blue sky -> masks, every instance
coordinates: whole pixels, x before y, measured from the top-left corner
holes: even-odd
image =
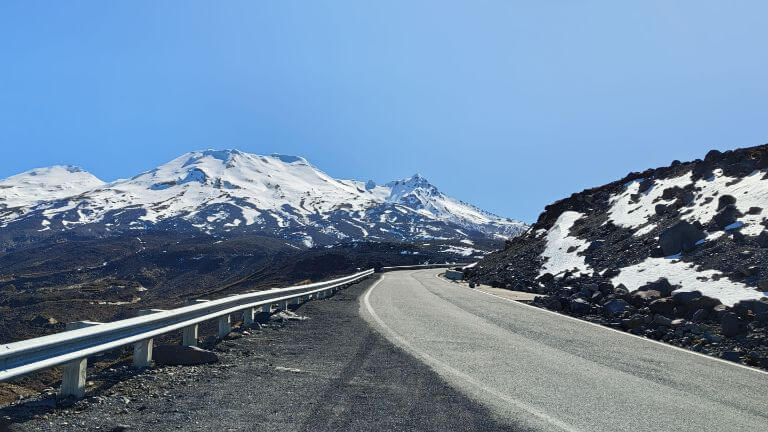
[[[132,176],[196,148],[234,148],[262,154],[277,153],[302,155],[333,176],[383,182],[420,172],[445,192],[502,215],[533,221],[546,204],[582,189],[612,181],[632,171],[700,157],[710,148],[726,149],[768,143],[768,1],[646,1],[640,2],[556,0],[528,2],[506,0],[268,1],[59,1],[3,0],[0,9],[0,177],[51,164],[77,164],[106,180]]]

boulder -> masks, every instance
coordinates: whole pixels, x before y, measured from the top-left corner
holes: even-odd
[[[218,361],[218,356],[216,353],[196,347],[177,345],[162,345],[153,348],[153,358],[156,365],[178,365],[187,366],[214,363]]]
[[[733,337],[742,334],[746,333],[747,329],[746,323],[734,313],[730,312],[724,313],[721,317],[721,330],[723,334],[728,337]]]
[[[721,195],[718,200],[718,205],[717,210],[720,210],[730,205],[735,205],[736,201],[736,198],[731,195],[730,195],[724,194],[726,195]]]
[[[675,307],[673,300],[670,298],[663,298],[652,301],[649,305],[649,308],[653,313],[663,315],[668,317],[673,315]]]
[[[667,297],[671,295],[673,290],[676,289],[666,278],[661,278],[656,281],[647,284],[638,288],[638,291],[651,291],[651,290],[659,292],[663,297]]]
[[[721,159],[723,155],[719,150],[713,149],[706,153],[704,160],[704,161],[709,162],[715,162]]]
[[[31,324],[37,326],[51,327],[55,326],[60,322],[54,318],[50,317],[46,317],[42,315],[38,315],[30,321]]]
[[[640,193],[644,193],[648,191],[654,184],[654,180],[650,178],[645,178],[647,179],[644,179],[640,182],[638,190]]]
[[[726,351],[721,354],[722,359],[734,362],[740,362],[742,358],[744,355],[744,353],[740,351]]]
[[[599,290],[602,294],[607,295],[613,292],[614,292],[614,285],[609,282],[600,282],[598,285]]]
[[[768,276],[765,276],[759,280],[757,284],[758,286],[758,290],[762,292],[768,292]]]
[[[703,296],[700,291],[680,291],[672,294],[672,298],[673,302],[677,305],[686,305],[690,302]]]
[[[729,310],[726,306],[721,304],[721,305],[716,306],[713,308],[713,312],[718,316],[722,316],[722,314],[729,312]]]
[[[728,205],[723,208],[713,217],[712,221],[718,229],[725,229],[729,225],[733,224],[738,218],[742,216],[741,212],[733,205]]]
[[[553,298],[552,298],[546,303],[546,307],[551,310],[556,311],[561,311],[563,307],[562,304],[559,299]]]
[[[585,300],[581,298],[577,298],[570,301],[569,306],[569,310],[573,313],[580,314],[584,314],[590,312],[590,303]]]
[[[681,252],[685,252],[693,250],[697,241],[704,239],[706,235],[692,224],[687,222],[681,221],[661,233],[659,237],[659,245],[665,256],[674,255]]]
[[[552,282],[554,279],[554,275],[550,273],[544,273],[538,278],[538,282],[539,281],[546,284],[547,283]]]
[[[743,300],[736,304],[733,308],[734,312],[740,315],[747,311],[752,312],[752,314],[756,315],[764,313],[768,313],[768,301],[760,300]]]
[[[683,189],[678,186],[673,186],[666,189],[662,192],[662,199],[665,200],[671,200],[681,194],[682,194],[683,190]]]
[[[639,314],[635,314],[630,317],[621,321],[623,327],[630,329],[634,329],[642,327],[646,322],[646,316]]]
[[[693,315],[693,321],[698,322],[700,322],[705,321],[709,314],[709,311],[705,309],[698,309]]]
[[[670,327],[672,322],[672,320],[663,315],[655,315],[653,320],[652,323],[658,326],[663,326]]]
[[[636,291],[631,294],[631,303],[635,306],[641,306],[654,300],[661,298],[662,294],[658,291],[654,290],[645,290],[643,291]]]
[[[758,245],[762,248],[768,248],[768,231],[763,231],[757,237],[757,241]]]
[[[693,299],[684,305],[684,309],[690,313],[695,312],[699,310],[712,311],[714,307],[722,303],[717,299],[705,296],[701,296]]]
[[[629,307],[629,303],[621,299],[611,299],[603,305],[603,309],[610,315],[614,316],[619,315],[625,311]]]

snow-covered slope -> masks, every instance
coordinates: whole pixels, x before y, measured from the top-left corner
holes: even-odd
[[[52,166],[44,168],[38,168],[15,175],[0,181],[0,221],[8,221],[20,219],[32,210],[39,203],[57,200],[77,195],[86,191],[91,190],[104,184],[101,180],[78,167],[70,166]]]
[[[69,184],[71,193],[39,194],[34,183],[24,183],[29,187],[15,189],[14,201],[25,208],[0,215],[0,225],[7,227],[35,222],[46,229],[98,228],[107,231],[146,229],[198,230],[204,232],[261,232],[286,238],[306,246],[361,239],[383,240],[440,239],[466,239],[479,236],[492,237],[512,237],[525,229],[524,223],[499,217],[444,195],[419,175],[381,186],[368,182],[334,179],[300,157],[279,155],[263,156],[232,150],[208,150],[187,153],[155,169],[125,180],[104,184],[93,177],[90,183],[85,181],[86,172],[80,178],[57,183]],[[20,183],[14,176],[5,182]],[[51,171],[61,171],[55,166]]]
[[[0,208],[24,207],[33,205],[40,202],[54,200],[76,195],[95,188],[105,183],[77,166],[58,166],[34,169],[0,180]]]

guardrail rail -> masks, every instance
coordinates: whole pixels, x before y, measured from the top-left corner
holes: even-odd
[[[194,304],[170,310],[153,309],[141,311],[137,317],[106,323],[84,321],[68,324],[65,332],[7,344],[0,346],[0,381],[5,381],[31,373],[57,366],[64,366],[60,395],[82,397],[85,391],[87,360],[90,356],[134,344],[133,364],[137,367],[146,367],[152,364],[152,346],[154,337],[179,330],[183,332],[182,345],[197,346],[198,325],[203,321],[218,320],[218,337],[225,337],[231,330],[231,314],[242,313],[244,325],[253,324],[257,308],[261,307],[263,312],[271,312],[272,304],[277,304],[279,310],[287,310],[290,302],[296,304],[315,298],[324,298],[343,288],[369,277],[375,270],[370,269],[347,276],[327,281],[235,295],[215,300],[196,300]]]
[[[470,264],[467,263],[444,263],[440,264],[420,264],[416,265],[396,266],[381,267],[377,272],[384,272],[401,270],[418,269],[424,269],[443,268],[465,266]]]

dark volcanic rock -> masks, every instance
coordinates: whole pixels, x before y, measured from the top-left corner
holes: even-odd
[[[768,231],[762,231],[759,236],[758,234],[757,241],[758,245],[762,248],[768,248]]]
[[[723,195],[719,197],[718,202],[718,208],[716,209],[720,210],[728,206],[733,205],[736,203],[736,198],[731,195]]]
[[[698,291],[683,291],[681,292],[677,292],[672,295],[673,302],[677,305],[683,305],[687,304],[696,299],[702,297],[702,293]]]
[[[662,298],[657,300],[652,301],[649,305],[650,310],[654,313],[666,316],[672,316],[674,312],[675,308],[675,304],[671,298]]]
[[[645,290],[641,291],[637,290],[631,294],[631,300],[632,304],[636,306],[640,306],[653,301],[662,297],[662,293],[658,291],[654,290]]]
[[[670,284],[666,278],[660,278],[659,280],[650,283],[638,288],[638,291],[642,291],[651,290],[658,291],[664,297],[670,296],[672,293],[672,291],[677,288]]]
[[[729,225],[733,224],[738,218],[742,216],[741,212],[733,205],[727,205],[715,215],[712,221],[718,229],[724,229]]]
[[[590,304],[586,301],[580,298],[578,298],[570,301],[569,306],[570,311],[577,314],[581,314],[588,313],[590,309]]]
[[[704,160],[707,162],[715,162],[721,159],[723,154],[723,153],[718,150],[714,149],[706,153]]]
[[[693,225],[687,222],[679,222],[663,232],[659,237],[659,244],[663,251],[665,256],[674,255],[681,252],[687,252],[693,250],[696,242],[705,238],[705,234]]]
[[[746,315],[748,311],[755,315],[763,314],[764,313],[768,313],[768,298],[764,301],[752,300],[748,300],[742,301],[734,305],[733,309],[737,314],[742,315]]]
[[[734,313],[730,312],[724,314],[721,318],[721,328],[723,335],[730,337],[736,336],[741,334],[746,333],[747,329],[746,323]]]
[[[622,313],[629,307],[629,303],[624,300],[620,299],[611,299],[603,305],[603,310],[605,310],[608,314],[613,315],[618,315]]]

